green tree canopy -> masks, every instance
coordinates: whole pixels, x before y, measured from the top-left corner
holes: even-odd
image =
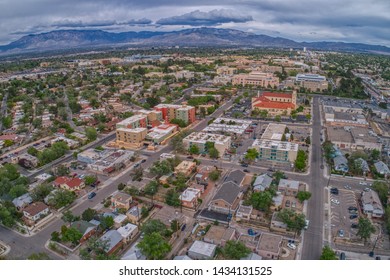
[[[221,172],[218,170],[216,169],[212,171],[209,174],[209,176],[210,180],[214,182],[218,180],[220,176]]]
[[[248,161],[252,161],[254,160],[258,157],[259,153],[256,148],[250,148],[249,150],[248,148],[246,155],[245,154],[245,159],[250,160]]]
[[[306,200],[310,199],[311,195],[311,193],[307,191],[300,191],[297,193],[297,197],[298,199],[301,203]]]
[[[262,192],[253,192],[250,198],[250,202],[253,207],[258,210],[264,211],[268,211],[269,209],[272,204],[272,195],[269,191],[266,191]]]
[[[86,208],[88,209],[84,210],[81,216],[81,219],[85,221],[89,221],[88,222],[92,220],[97,215],[97,211],[91,208]]]
[[[358,232],[355,234],[365,241],[366,242],[371,236],[371,234],[375,232],[375,228],[371,223],[369,219],[365,218],[359,218],[358,225]]]
[[[199,147],[196,145],[191,145],[188,150],[190,154],[194,154],[198,155],[200,152]]]
[[[282,220],[282,222],[286,224],[288,229],[292,230],[297,232],[301,230],[305,227],[306,223],[304,214],[296,213],[293,211],[289,209],[283,209],[278,213],[278,217]]]
[[[159,260],[164,259],[164,258],[171,250],[171,245],[166,241],[164,239],[158,232],[154,232],[146,236],[145,234],[145,236],[142,241],[138,244],[138,249],[139,247],[141,251],[148,259],[155,260]]]
[[[160,220],[152,219],[153,220],[149,220],[145,223],[143,225],[141,229],[141,230],[145,235],[149,235],[155,232],[160,233],[165,233],[166,229],[167,231],[166,227]]]
[[[320,260],[336,260],[338,259],[336,254],[327,244],[324,248],[323,246],[321,257],[320,255]]]
[[[236,241],[230,240],[226,242],[226,244],[223,249],[223,254],[225,258],[225,259],[234,260],[238,260],[247,256],[248,256],[251,251],[250,249],[246,247],[244,243],[240,241]]]
[[[97,132],[95,128],[91,127],[86,127],[85,130],[86,137],[87,137],[89,141],[93,141],[97,139]]]

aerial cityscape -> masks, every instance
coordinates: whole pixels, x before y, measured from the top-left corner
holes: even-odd
[[[0,259],[11,260],[353,260],[390,260],[390,43],[386,38],[364,29],[348,38],[342,24],[325,35],[326,26],[318,24],[318,33],[311,36],[307,28],[312,18],[300,21],[302,33],[293,37],[294,27],[279,34],[266,25],[260,29],[257,10],[250,14],[251,1],[238,7],[237,13],[216,0],[215,6],[204,9],[177,5],[176,15],[168,14],[169,6],[161,5],[161,16],[138,2],[134,11],[146,9],[144,18],[130,15],[131,21],[121,11],[104,22],[98,12],[95,19],[66,15],[56,15],[56,21],[42,13],[42,22],[31,13],[31,25],[16,25],[0,32],[0,184]],[[234,5],[243,1],[226,1]],[[12,25],[10,18],[3,21]]]

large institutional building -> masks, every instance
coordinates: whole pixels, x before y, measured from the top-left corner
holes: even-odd
[[[252,110],[258,109],[259,110],[266,110],[270,115],[274,115],[291,114],[292,110],[296,109],[297,105],[297,95],[295,91],[291,93],[269,92],[263,92],[262,94],[252,98]]]
[[[232,84],[235,85],[240,85],[245,86],[249,85],[260,87],[277,87],[279,84],[279,78],[275,76],[271,73],[256,72],[252,72],[248,74],[243,74],[235,75],[232,80]]]

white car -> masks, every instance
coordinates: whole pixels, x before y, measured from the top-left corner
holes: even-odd
[[[369,185],[368,184],[368,183],[364,181],[360,181],[359,184],[365,186]]]
[[[293,250],[297,249],[296,248],[296,245],[292,243],[288,243],[287,246],[288,247]]]
[[[350,190],[352,189],[349,185],[345,185],[344,188]]]
[[[341,204],[340,203],[337,199],[331,199],[331,202],[337,205]]]

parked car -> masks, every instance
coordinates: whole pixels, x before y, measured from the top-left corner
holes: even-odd
[[[249,173],[250,171],[247,169],[243,169],[243,172]]]
[[[142,163],[146,162],[146,159],[142,159],[141,162]]]
[[[351,226],[351,228],[355,228],[354,229],[358,228],[358,224],[354,223],[352,223]]]
[[[364,191],[367,192],[371,191],[371,189],[369,188],[364,188]]]
[[[349,185],[345,185],[344,188],[350,190],[352,189]]]
[[[187,159],[194,159],[194,157],[192,156],[187,156]]]
[[[368,184],[368,183],[364,181],[360,181],[359,184],[365,186],[369,185]]]
[[[358,209],[358,208],[353,206],[349,206],[348,209],[350,211],[357,211]]]
[[[331,199],[331,202],[337,205],[341,204],[340,203],[337,199]]]
[[[250,166],[246,163],[242,163],[241,166],[243,167],[247,167]]]
[[[338,232],[338,236],[340,237],[344,237],[344,230],[340,229]]]
[[[331,188],[330,193],[331,191],[331,195],[332,194],[338,195],[339,193],[339,192],[338,188]]]
[[[96,196],[96,193],[95,192],[91,192],[88,196],[88,199],[91,199]]]
[[[343,251],[340,255],[340,259],[339,257],[340,260],[345,260],[346,258],[345,254]]]
[[[296,248],[296,245],[292,243],[288,243],[287,246],[288,247],[293,250],[297,249]]]
[[[355,219],[359,217],[358,216],[357,214],[353,214],[352,215],[351,214],[349,218],[351,219]]]
[[[186,224],[183,224],[181,228],[181,231],[184,231],[186,227]]]

